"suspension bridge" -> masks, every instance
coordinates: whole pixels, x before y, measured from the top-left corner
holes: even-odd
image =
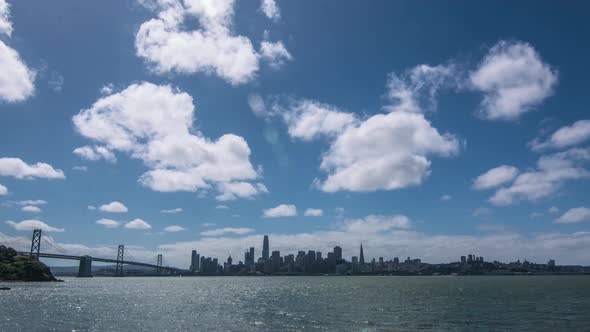
[[[145,267],[154,269],[157,275],[161,275],[180,274],[183,270],[178,268],[162,266],[163,257],[161,253],[156,256],[156,264],[138,262],[129,251],[125,251],[125,245],[118,245],[116,259],[108,258],[93,257],[88,255],[79,255],[73,254],[59,245],[59,244],[49,237],[43,237],[43,243],[47,245],[58,253],[41,252],[42,234],[42,229],[34,229],[33,233],[30,250],[29,252],[23,251],[16,251],[20,255],[24,255],[33,257],[37,259],[42,258],[73,260],[79,260],[78,277],[92,277],[92,262],[112,263],[115,264],[115,276],[121,277],[125,275],[125,271],[124,266],[128,265]]]

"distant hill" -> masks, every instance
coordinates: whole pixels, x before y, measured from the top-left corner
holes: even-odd
[[[0,246],[0,280],[5,281],[9,280],[20,281],[56,281],[55,277],[52,274],[49,267],[43,263],[31,257],[18,255],[15,249],[1,245]]]

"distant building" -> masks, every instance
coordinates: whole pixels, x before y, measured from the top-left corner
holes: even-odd
[[[255,262],[255,249],[254,247],[250,247],[249,250],[249,255],[250,259],[249,263],[246,263],[246,265],[253,265]]]
[[[192,250],[191,257],[191,264],[189,270],[193,273],[199,271],[200,256],[197,252],[196,250]]]
[[[268,235],[264,235],[263,244],[262,255],[262,257],[264,260],[268,260],[269,258],[269,240]]]
[[[361,242],[360,249],[360,262],[358,263],[362,264],[366,264],[365,263],[363,248],[362,243]]]
[[[461,264],[465,264],[466,262],[466,256],[461,256],[460,258]]]
[[[338,261],[342,260],[342,248],[339,246],[335,246],[333,250],[335,257],[336,261]]]

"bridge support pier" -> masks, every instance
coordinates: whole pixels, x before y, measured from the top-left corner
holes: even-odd
[[[92,257],[90,256],[81,256],[80,258],[79,269],[77,277],[92,277]]]

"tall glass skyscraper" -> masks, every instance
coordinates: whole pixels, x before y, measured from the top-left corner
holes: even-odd
[[[268,235],[265,235],[263,241],[262,257],[264,260],[268,260],[269,258],[269,242]]]
[[[364,256],[363,247],[361,242],[360,250],[360,254],[359,261],[360,264],[364,264],[365,263]]]

